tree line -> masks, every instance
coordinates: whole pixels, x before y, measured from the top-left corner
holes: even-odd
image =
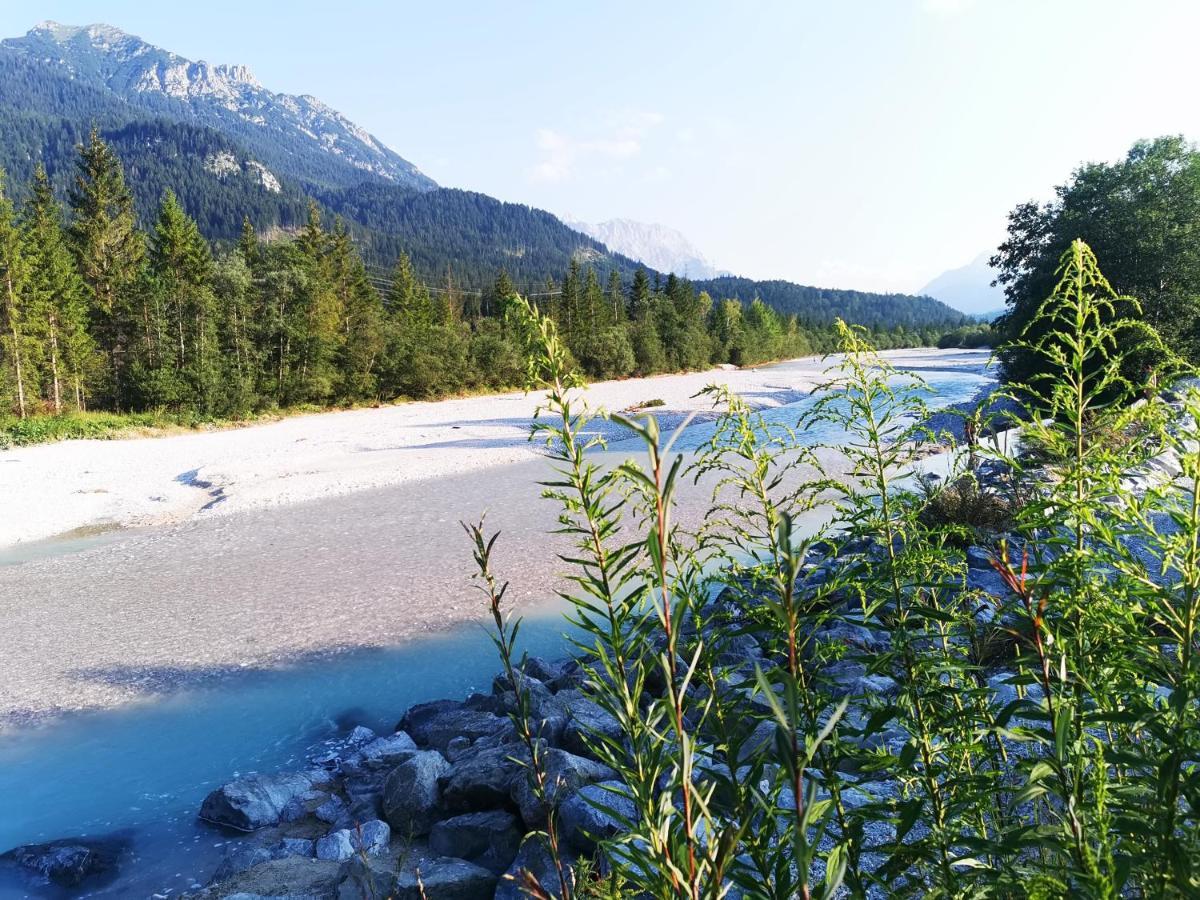
[[[238,242],[215,250],[171,190],[165,193],[150,228],[141,230],[121,161],[95,130],[81,148],[64,212],[44,171],[37,170],[21,209],[0,193],[0,402],[16,416],[77,411],[181,410],[205,417],[236,417],[272,408],[372,402],[520,385],[526,366],[523,345],[504,315],[518,288],[504,271],[483,291],[457,290],[450,272],[443,287],[426,284],[403,253],[388,272],[366,265],[342,221],[325,226],[318,205],[310,204],[306,223],[288,238],[264,242],[246,219]],[[714,298],[684,280],[636,271],[628,284],[614,271],[602,282],[595,269],[575,260],[562,278],[524,289],[557,323],[579,367],[594,379],[706,368],[715,363],[748,364],[831,349],[835,340],[831,329],[779,314],[760,299]],[[881,347],[936,343],[938,331],[897,328],[873,333]]]

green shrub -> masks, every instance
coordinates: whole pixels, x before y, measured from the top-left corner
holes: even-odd
[[[552,323],[525,308],[526,328],[542,352],[529,373],[548,390],[548,407],[534,430],[545,439],[558,471],[545,495],[561,504],[561,527],[570,538],[571,609],[588,695],[617,726],[591,735],[591,751],[624,781],[636,814],[618,819],[623,833],[600,844],[601,868],[624,883],[627,895],[663,898],[872,896],[957,897],[1193,897],[1200,891],[1200,501],[1200,391],[1190,391],[1175,427],[1162,427],[1161,400],[1131,406],[1138,386],[1121,381],[1123,354],[1138,348],[1117,335],[1154,337],[1113,317],[1112,294],[1085,245],[1077,243],[1063,259],[1060,284],[1045,305],[1027,352],[1043,354],[1055,377],[1044,392],[1053,413],[1025,424],[1027,437],[1056,452],[1037,469],[982,447],[1040,488],[1003,523],[964,486],[953,510],[934,515],[902,477],[921,451],[922,384],[880,360],[858,329],[840,327],[842,357],[822,398],[797,426],[835,426],[847,476],[822,475],[819,456],[797,446],[791,429],[767,422],[727,392],[712,391],[725,408],[712,439],[690,466],[662,439],[655,421],[609,417],[643,438],[648,462],[602,468],[589,454],[588,413]],[[1005,589],[982,599],[953,540],[962,524],[983,521],[1011,530],[993,562]],[[713,507],[698,533],[686,533],[671,516],[674,491],[684,473],[715,480]],[[1172,488],[1131,494],[1120,476],[1163,446],[1177,452],[1183,474]],[[1007,650],[985,664],[975,650],[981,620],[1008,637]],[[541,886],[527,872],[522,885],[532,897],[565,897],[576,891],[565,878]],[[806,513],[824,503],[833,505],[834,522],[809,534],[796,527]],[[493,604],[506,667],[517,635],[499,605]],[[1144,428],[1138,442],[1086,441],[1098,427],[1124,433]],[[551,854],[560,859],[553,809],[544,828]]]

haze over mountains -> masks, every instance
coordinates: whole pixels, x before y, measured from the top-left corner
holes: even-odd
[[[123,160],[141,218],[148,222],[166,188],[173,190],[209,239],[234,240],[245,216],[265,235],[293,230],[303,222],[311,199],[329,216],[342,216],[371,266],[386,269],[403,249],[424,277],[467,287],[488,286],[504,268],[520,290],[529,290],[561,277],[573,260],[629,279],[640,263],[655,272],[685,275],[718,296],[762,297],[766,302],[818,322],[840,314],[873,326],[942,324],[962,319],[957,310],[928,297],[874,294],[724,278],[678,231],[624,220],[570,227],[550,213],[473,192],[439,186],[409,161],[317,98],[276,93],[260,84],[245,65],[218,65],[189,60],[108,25],[74,26],[45,22],[22,37],[0,41],[0,161],[17,193],[41,163],[62,195],[74,173],[75,149],[94,125]]]
[[[657,271],[671,273],[694,280],[703,280],[730,274],[719,270],[679,231],[663,225],[644,223],[622,218],[594,224],[569,220],[563,220],[571,227],[600,241],[612,250],[636,260]]]
[[[1003,288],[991,285],[997,274],[988,264],[991,252],[984,252],[966,265],[946,271],[929,282],[919,293],[932,297],[968,314],[991,317],[1003,311],[1005,304]]]

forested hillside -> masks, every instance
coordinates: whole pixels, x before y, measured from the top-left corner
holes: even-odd
[[[341,220],[329,225],[313,201],[295,237],[262,242],[248,217],[235,245],[214,248],[172,190],[164,193],[147,232],[140,227],[135,194],[119,156],[97,130],[90,134],[74,165],[66,216],[44,171],[16,191],[27,199],[19,206],[0,198],[0,274],[5,288],[0,311],[0,403],[22,420],[47,412],[166,410],[201,417],[239,417],[266,409],[365,402],[519,385],[529,359],[526,338],[506,314],[519,291],[504,269],[485,290],[462,289],[449,277],[443,286],[426,283],[408,256],[400,253],[388,271],[366,263]],[[636,269],[628,279],[614,266],[603,272],[572,254],[562,278],[523,291],[554,320],[579,368],[597,378],[705,368],[717,362],[750,363],[831,348],[833,330],[781,315],[758,298],[747,304],[699,290],[689,282]],[[136,124],[117,131],[135,145],[174,146],[183,154],[192,132],[153,131]],[[882,346],[933,343],[938,331],[899,328],[875,334]],[[531,222],[545,224],[545,215],[518,207]],[[217,206],[212,213],[234,217],[235,211]],[[458,194],[469,208],[479,195]],[[162,173],[134,168],[140,178]]]
[[[55,194],[65,201],[77,151],[94,125],[124,165],[138,226],[151,228],[164,192],[170,189],[205,237],[226,247],[236,241],[245,218],[264,236],[293,233],[305,223],[309,198],[317,200],[325,221],[343,217],[346,230],[374,274],[391,267],[400,252],[407,253],[420,280],[444,288],[484,292],[503,268],[522,291],[562,277],[573,261],[596,268],[603,283],[614,270],[628,283],[637,265],[543,211],[467,191],[439,188],[369,135],[312,98],[288,98],[265,91],[243,68],[194,64],[107,26],[79,29],[47,24],[21,38],[0,43],[0,163],[10,175],[9,194],[21,203],[38,165],[44,166]],[[875,328],[901,327],[935,332],[962,323],[960,314],[931,299],[822,290],[781,282],[720,279],[698,286],[716,297],[738,297],[747,304],[758,296],[776,310],[814,326],[829,324],[836,316]],[[323,149],[310,146],[303,132],[311,126],[328,136]],[[166,81],[168,71],[183,82]]]

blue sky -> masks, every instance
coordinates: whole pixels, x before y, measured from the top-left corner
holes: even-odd
[[[719,266],[758,278],[782,277],[809,284],[912,291],[945,269],[964,264],[1002,238],[1006,212],[1020,200],[1045,197],[1081,161],[1118,158],[1135,139],[1173,132],[1200,139],[1194,42],[1200,30],[1200,3],[1090,0],[902,0],[803,2],[416,3],[207,0],[201,4],[152,4],[130,0],[6,0],[0,7],[0,34],[16,36],[46,17],[72,24],[106,21],[192,59],[246,63],[271,90],[317,95],[368,129],[444,185],[473,189],[589,221],[624,217],[670,225],[682,231]]]

